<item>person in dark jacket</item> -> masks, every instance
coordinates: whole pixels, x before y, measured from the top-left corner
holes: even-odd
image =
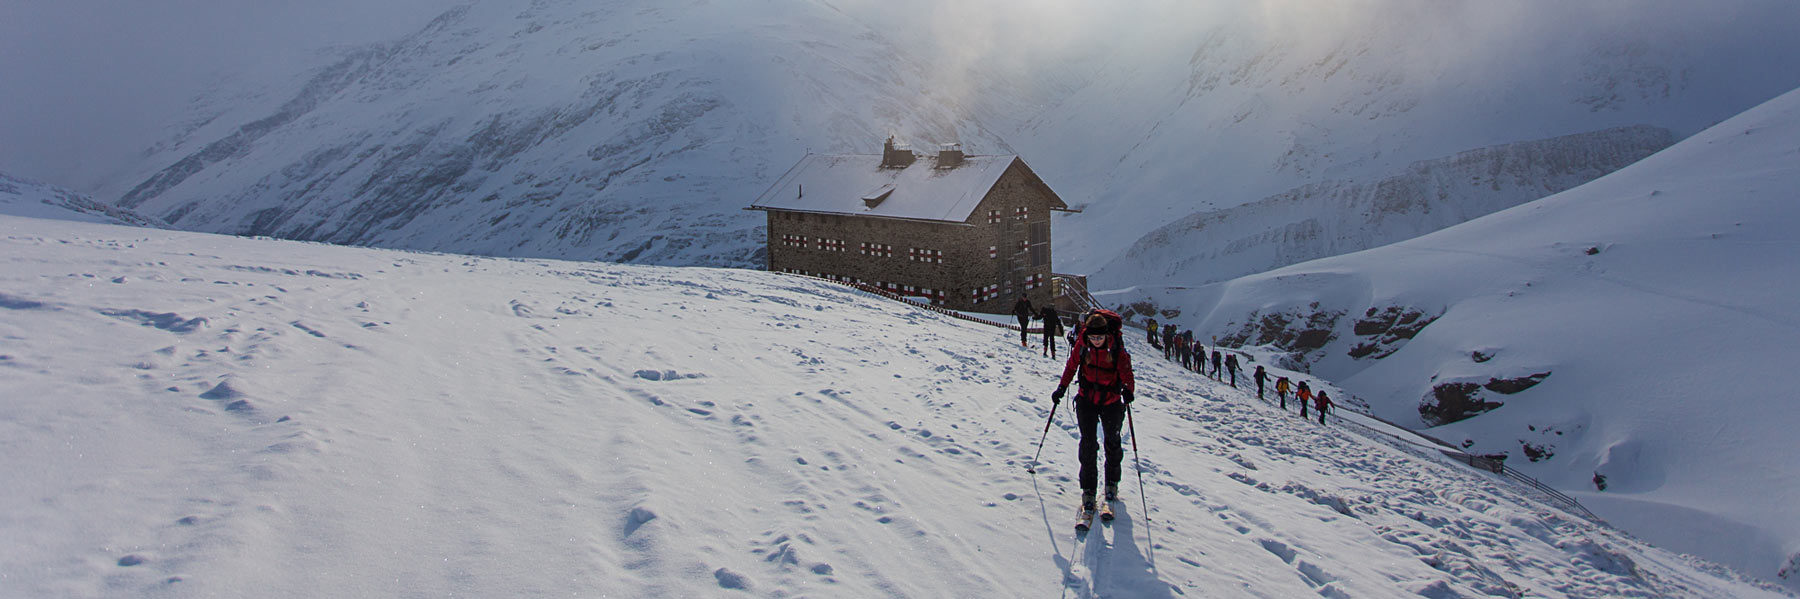
[[[1235,383],[1237,374],[1239,368],[1239,364],[1236,353],[1231,353],[1226,357],[1225,365],[1230,375],[1230,383],[1233,388],[1237,387]]]
[[[1039,319],[1043,322],[1042,329],[1044,349],[1044,355],[1054,358],[1056,354],[1056,337],[1062,333],[1062,324],[1057,310],[1051,306],[1045,306],[1039,313]]]
[[[1180,357],[1179,362],[1183,369],[1191,371],[1194,357],[1196,353],[1202,351],[1198,344],[1194,343],[1186,331],[1176,334],[1182,340],[1185,353]]]
[[[1011,313],[1018,319],[1021,336],[1021,343],[1022,347],[1028,347],[1028,327],[1031,320],[1036,312],[1028,298],[1024,295],[1020,294],[1012,309]]]
[[[1315,398],[1315,406],[1318,412],[1319,422],[1322,425],[1326,424],[1326,414],[1327,408],[1335,404],[1329,398],[1325,391],[1320,391]]]
[[[1182,333],[1190,344],[1190,360],[1184,363],[1184,368],[1191,371],[1196,371],[1204,375],[1206,370],[1204,366],[1207,354],[1204,346],[1197,341],[1192,334],[1191,329]]]
[[[1185,369],[1191,358],[1191,347],[1187,344],[1187,339],[1179,334],[1173,337],[1175,349],[1175,362],[1182,365]]]
[[[1118,498],[1117,485],[1121,478],[1123,453],[1121,428],[1126,416],[1127,405],[1134,401],[1134,382],[1130,358],[1110,320],[1099,314],[1092,314],[1081,326],[1080,343],[1071,350],[1058,386],[1052,395],[1053,404],[1059,404],[1072,381],[1079,384],[1074,404],[1080,431],[1078,455],[1080,461],[1079,480],[1082,491],[1084,508],[1093,509],[1099,477],[1095,463],[1100,445],[1096,436],[1103,434],[1106,454],[1105,469],[1106,497],[1109,502]],[[1102,430],[1097,434],[1096,425]]]
[[[1215,345],[1211,355],[1211,375],[1216,379],[1220,378],[1220,374],[1222,359],[1222,354]]]
[[[1256,383],[1258,400],[1264,399],[1264,383],[1267,377],[1267,373],[1262,365],[1258,365],[1255,370],[1252,377]]]

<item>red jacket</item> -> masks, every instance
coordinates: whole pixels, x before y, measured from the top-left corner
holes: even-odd
[[[1066,388],[1079,372],[1080,386],[1076,396],[1078,400],[1083,399],[1097,405],[1108,405],[1121,401],[1123,390],[1135,391],[1129,353],[1121,346],[1117,352],[1117,364],[1114,363],[1112,344],[1119,343],[1118,338],[1110,337],[1107,345],[1097,348],[1089,344],[1084,337],[1078,337],[1078,347],[1071,351],[1058,387]]]

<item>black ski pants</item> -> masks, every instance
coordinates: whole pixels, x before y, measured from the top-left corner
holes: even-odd
[[[1028,346],[1028,339],[1029,335],[1028,328],[1031,320],[1029,316],[1016,316],[1019,323],[1021,335],[1021,342],[1022,346]]]
[[[1100,443],[1096,436],[1103,433],[1106,451],[1105,480],[1108,484],[1116,484],[1121,480],[1123,453],[1121,428],[1125,419],[1126,406],[1122,401],[1101,407],[1079,397],[1075,403],[1080,435],[1078,454],[1080,460],[1079,481],[1084,493],[1098,489],[1097,455]],[[1096,424],[1103,429],[1100,433],[1095,432]]]

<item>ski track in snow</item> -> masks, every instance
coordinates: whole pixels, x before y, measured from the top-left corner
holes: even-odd
[[[1075,433],[1071,409],[1058,412],[1036,475],[1026,473],[1062,362],[1011,344],[1013,333],[940,317],[829,285],[746,271],[649,268],[392,252],[0,218],[5,274],[0,277],[0,367],[10,404],[0,422],[10,456],[0,529],[16,542],[0,554],[0,596],[228,595],[232,596],[421,595],[527,596],[614,593],[642,596],[1505,597],[1779,596],[1541,504],[1512,486],[1431,454],[1296,418],[1244,391],[1179,369],[1133,339],[1140,384],[1134,417],[1141,454],[1127,453],[1118,518],[1078,539],[1073,531]],[[1133,460],[1141,457],[1146,513]]]

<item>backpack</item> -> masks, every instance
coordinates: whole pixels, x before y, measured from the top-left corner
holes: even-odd
[[[1096,308],[1083,315],[1080,323],[1083,330],[1082,336],[1085,336],[1086,323],[1091,320],[1093,316],[1097,315],[1105,319],[1110,329],[1110,333],[1113,337],[1115,341],[1122,340],[1123,319],[1120,315],[1113,311],[1100,308]],[[1113,346],[1117,349],[1117,343]]]

